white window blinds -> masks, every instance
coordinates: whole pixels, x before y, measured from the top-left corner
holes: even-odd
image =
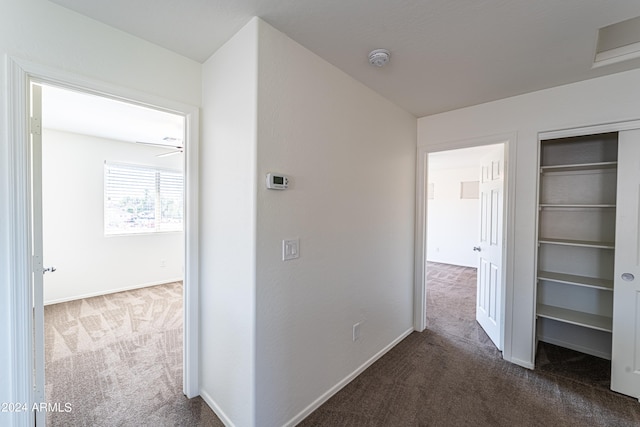
[[[183,175],[179,172],[143,166],[109,163],[105,163],[105,189],[104,194],[105,234],[109,235],[122,234],[147,233],[183,230]]]

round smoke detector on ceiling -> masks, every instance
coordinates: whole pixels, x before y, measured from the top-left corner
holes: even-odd
[[[369,62],[373,65],[380,67],[384,66],[388,62],[390,58],[390,52],[386,49],[375,49],[369,53]]]

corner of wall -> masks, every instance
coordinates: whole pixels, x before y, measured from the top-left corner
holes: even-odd
[[[201,370],[200,377],[201,393],[221,417],[238,426],[251,426],[255,424],[255,304],[256,186],[257,48],[257,20],[253,19],[203,64],[203,86],[202,133],[200,152],[200,288],[201,320],[200,350]]]

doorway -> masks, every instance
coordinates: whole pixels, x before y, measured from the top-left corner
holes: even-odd
[[[33,192],[42,196],[41,218],[33,220],[42,223],[42,259],[46,262],[42,293],[44,307],[44,394],[46,401],[66,403],[71,413],[50,412],[47,416],[54,423],[90,423],[93,417],[114,419],[119,414],[126,419],[128,400],[123,397],[134,393],[144,401],[145,394],[170,397],[176,386],[182,384],[182,307],[184,256],[184,193],[183,148],[185,125],[183,116],[50,85],[43,84],[38,91],[42,97],[41,150],[34,150],[34,177],[41,176],[42,190]],[[36,164],[41,164],[41,173],[35,170]]]
[[[185,118],[186,128],[184,158],[185,170],[184,301],[184,341],[183,346],[184,368],[182,386],[183,393],[190,398],[199,395],[198,376],[198,249],[197,240],[198,218],[197,212],[198,176],[198,108],[143,93],[96,81],[39,65],[8,58],[8,136],[12,144],[9,159],[12,166],[9,172],[10,184],[13,189],[9,211],[9,220],[15,252],[12,261],[10,289],[12,311],[7,315],[14,331],[12,345],[14,349],[13,395],[20,401],[27,402],[30,407],[49,403],[42,394],[42,387],[33,388],[38,373],[33,371],[43,364],[34,364],[35,347],[43,341],[41,323],[42,317],[34,314],[34,280],[44,272],[41,259],[34,257],[34,231],[30,219],[32,210],[33,190],[31,186],[31,131],[40,125],[31,118],[29,88],[32,82],[44,83],[82,92],[94,94],[181,115]],[[39,412],[31,411],[25,414],[29,424],[33,424]]]
[[[510,328],[511,316],[507,302],[511,295],[512,279],[513,246],[511,242],[513,238],[511,219],[513,212],[513,188],[509,183],[513,181],[514,170],[511,166],[515,158],[514,146],[516,135],[503,135],[449,143],[419,148],[418,152],[416,250],[416,275],[414,306],[414,327],[418,332],[426,329],[428,312],[427,301],[429,267],[427,260],[436,258],[434,254],[446,255],[449,246],[454,240],[451,235],[441,244],[429,240],[430,236],[429,229],[432,229],[431,234],[438,234],[430,222],[434,213],[429,213],[430,203],[434,203],[438,190],[429,183],[430,154],[455,159],[456,150],[469,149],[469,153],[487,146],[496,145],[503,147],[504,151],[500,156],[502,162],[497,169],[495,163],[489,163],[489,175],[498,176],[503,180],[503,191],[496,203],[490,202],[502,216],[502,227],[492,227],[500,232],[490,238],[501,242],[503,249],[500,259],[501,266],[494,271],[500,280],[497,288],[501,296],[494,305],[497,322],[494,329],[498,331],[499,336],[495,341],[498,348],[503,352],[503,358],[510,360],[510,337],[504,332]],[[462,193],[472,189],[472,195],[475,187],[472,181],[486,181],[480,178],[480,169],[470,172],[474,178],[461,178],[454,185],[455,198],[461,199]],[[474,253],[474,247],[481,246],[472,242],[480,242],[480,234],[461,239],[466,252]],[[477,268],[476,262],[483,258],[475,254],[477,261],[469,261],[474,255],[466,254],[454,261],[461,265],[474,263],[475,267],[460,267],[463,268]],[[467,223],[478,224],[479,211],[475,210],[471,220],[467,219]],[[478,165],[479,156],[477,152],[468,156]],[[441,263],[446,258],[440,258]]]
[[[490,270],[481,251],[483,241],[486,254],[490,237],[486,230],[499,223],[499,216],[493,225],[486,214],[494,205],[497,210],[502,202],[495,198],[502,196],[502,187],[495,195],[493,203],[485,188],[492,168],[484,158],[496,156],[497,174],[501,178],[499,167],[503,164],[501,144],[436,152],[428,154],[426,286],[427,300],[427,328],[474,340],[483,345],[493,340],[499,350],[501,345],[498,324],[500,320],[495,305],[500,296],[496,289],[499,283],[492,284]],[[494,263],[499,268],[500,260]],[[501,233],[496,233],[496,241]],[[501,251],[501,245],[496,250]]]

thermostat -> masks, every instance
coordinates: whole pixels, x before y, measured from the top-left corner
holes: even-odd
[[[287,176],[273,173],[268,173],[266,177],[266,185],[268,189],[284,190],[288,188],[289,180]]]

